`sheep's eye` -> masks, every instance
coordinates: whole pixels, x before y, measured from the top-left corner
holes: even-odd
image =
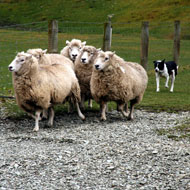
[[[92,55],[94,55],[94,53],[89,53]]]
[[[106,57],[105,60],[106,61],[110,58]]]
[[[79,49],[82,49],[82,47],[79,47]]]
[[[19,60],[22,62],[24,62],[24,59]]]

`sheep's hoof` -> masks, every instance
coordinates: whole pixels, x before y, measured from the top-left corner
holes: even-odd
[[[106,121],[106,118],[105,117],[101,117],[100,121],[101,120],[102,121]]]
[[[46,123],[44,126],[44,127],[49,128],[53,127],[53,124],[49,123]]]
[[[170,90],[171,94],[172,93],[174,92]]]
[[[133,119],[133,117],[129,116],[128,115],[127,120],[132,121]]]
[[[165,86],[165,88],[169,88],[169,86]]]
[[[83,121],[86,119],[84,115],[80,117]]]
[[[88,105],[88,108],[91,109],[92,109],[92,105]]]
[[[39,131],[39,129],[40,128],[36,127],[32,130],[35,132]]]

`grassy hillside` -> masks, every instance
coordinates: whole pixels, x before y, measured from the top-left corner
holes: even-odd
[[[0,25],[21,24],[31,22],[42,21],[50,19],[54,19],[76,21],[104,22],[108,14],[114,14],[113,21],[118,22],[138,21],[145,20],[163,21],[170,20],[174,20],[178,19],[182,21],[189,21],[190,16],[189,14],[190,4],[190,0],[169,0],[165,1],[161,0],[99,0],[58,0],[54,1],[50,0],[0,0]]]

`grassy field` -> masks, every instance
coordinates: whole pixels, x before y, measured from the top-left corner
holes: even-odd
[[[165,89],[164,85],[165,79],[161,79],[161,92],[157,93],[156,92],[155,76],[153,68],[153,60],[162,59],[171,60],[172,58],[173,45],[172,34],[173,27],[168,27],[168,32],[161,32],[153,25],[151,30],[150,28],[149,53],[148,73],[149,79],[148,87],[147,89],[142,102],[138,107],[150,110],[159,111],[165,110],[163,111],[173,112],[183,110],[190,110],[190,87],[189,83],[190,75],[190,66],[189,62],[190,56],[189,54],[190,50],[190,44],[188,39],[182,39],[181,41],[179,74],[178,75],[175,82],[174,93],[170,93],[169,89]],[[1,59],[0,68],[0,95],[14,95],[12,84],[11,74],[8,70],[7,67],[14,58],[16,52],[38,47],[45,49],[48,45],[47,32],[37,32],[2,29],[0,31],[1,40],[0,38],[0,61]],[[126,29],[122,26],[119,30],[118,26],[114,25],[116,31],[113,33],[112,50],[125,59],[130,61],[139,62],[140,58],[140,23],[130,26]],[[99,33],[95,34],[93,31],[87,35],[83,29],[79,32],[75,33],[74,32],[68,33],[59,33],[59,49],[60,51],[65,44],[65,40],[75,38],[87,41],[87,44],[93,45],[98,48],[102,46],[103,35]],[[16,113],[23,114],[17,107],[14,100],[1,100],[1,106],[5,106],[9,113]],[[159,27],[160,31],[164,30],[167,25]],[[115,104],[110,104],[110,108],[115,109]],[[98,107],[95,103],[95,109]],[[168,26],[172,25],[171,22]]]
[[[176,20],[189,21],[189,16],[190,0],[169,0],[165,1],[161,0],[109,0],[70,0],[72,1],[64,0],[55,0],[57,1],[48,0],[1,0],[0,7],[0,25],[20,24],[24,24],[30,22],[42,21],[52,19],[66,20],[73,21],[83,21],[104,22],[108,14],[114,14],[113,21],[116,22],[133,22],[145,20],[162,22],[160,21]]]

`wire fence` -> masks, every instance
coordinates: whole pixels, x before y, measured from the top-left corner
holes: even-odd
[[[8,26],[1,26],[0,29],[0,95],[13,95],[12,80],[11,74],[8,70],[8,66],[14,58],[16,54],[16,52],[25,51],[30,48],[37,48],[48,49],[48,21],[38,22]],[[125,23],[112,23],[113,32],[112,37],[111,50],[115,52],[120,56],[129,61],[140,62],[141,27],[141,23],[139,22],[133,23],[127,22]],[[65,41],[75,38],[83,41],[87,41],[87,45],[92,45],[98,48],[102,48],[104,29],[104,23],[92,22],[82,22],[60,21],[58,23],[59,30],[58,31],[58,52],[65,46]],[[173,22],[156,23],[150,22],[149,25],[149,36],[148,69],[150,73],[153,68],[152,60],[163,59],[169,60],[173,59],[173,46],[174,26]],[[188,64],[190,57],[190,23],[185,23],[181,22],[181,37],[180,60],[180,64],[184,65]]]

